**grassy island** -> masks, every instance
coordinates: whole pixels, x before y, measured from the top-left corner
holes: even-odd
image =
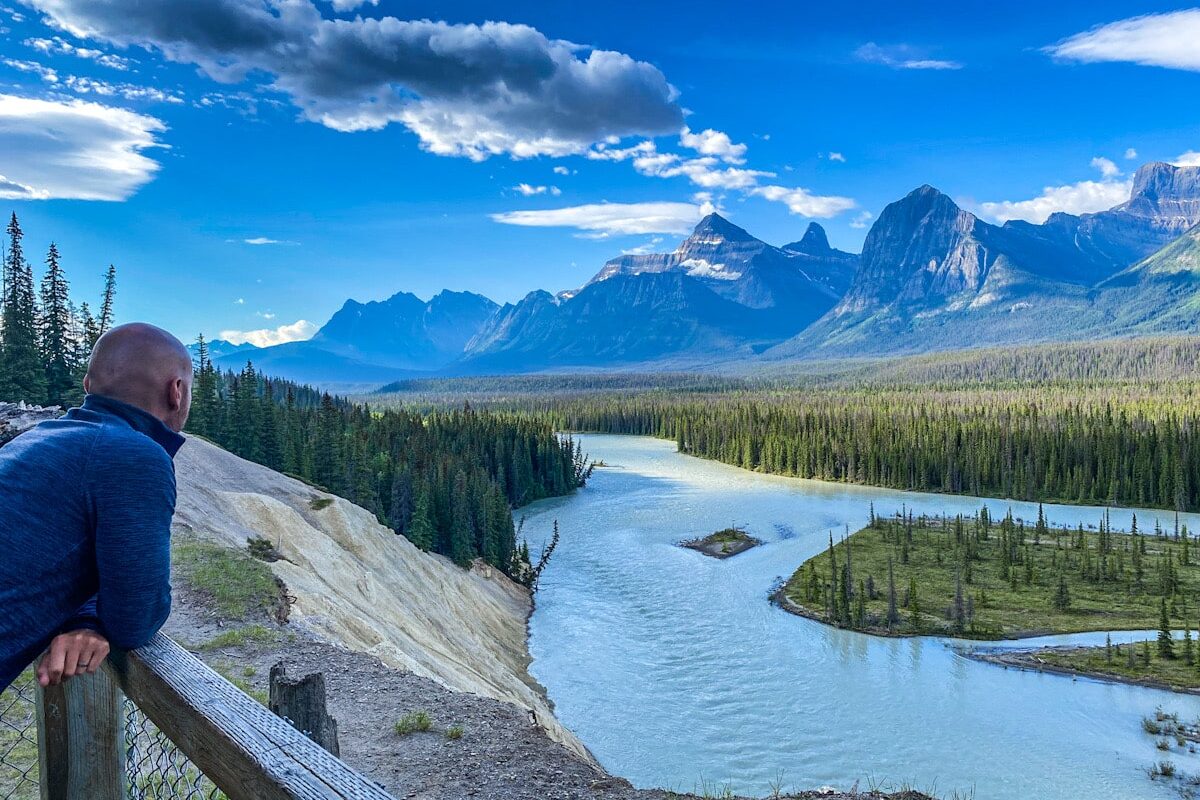
[[[888,517],[876,516],[873,508],[869,526],[835,543],[831,534],[829,550],[805,562],[773,597],[786,610],[842,627],[885,635],[941,634],[973,639],[997,639],[1083,631],[1188,628],[1200,610],[1190,603],[1200,591],[1200,556],[1188,529],[1139,531],[1135,521],[1129,534],[1115,532],[1105,523],[1097,530],[1049,528],[1040,509],[1037,523],[1031,526],[1008,515],[997,523],[984,508],[972,517],[915,517],[909,512]]]
[[[728,558],[746,551],[760,544],[760,540],[750,536],[742,529],[735,527],[731,527],[713,533],[704,537],[684,542],[682,546],[695,550],[715,558],[722,559]]]
[[[1032,670],[1091,677],[1118,682],[1135,684],[1200,695],[1200,663],[1197,659],[1196,645],[1189,633],[1188,639],[1173,642],[1170,652],[1165,653],[1157,639],[1121,644],[1108,643],[1097,647],[1057,647],[1026,651],[979,654],[978,659],[1001,665]]]

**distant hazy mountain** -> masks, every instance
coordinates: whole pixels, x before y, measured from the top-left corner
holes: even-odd
[[[215,361],[220,358],[236,353],[245,354],[258,350],[259,348],[249,343],[235,344],[222,339],[215,339],[206,343],[208,350],[209,358]],[[186,346],[194,360],[198,355],[198,346],[195,342]]]
[[[443,291],[426,302],[409,293],[399,293],[385,300],[365,303],[349,300],[310,340],[277,345],[255,351],[252,359],[257,367],[271,374],[307,382],[328,383],[381,382],[439,369],[462,355],[465,345],[495,313],[499,306],[486,297],[468,292]],[[221,367],[241,365],[245,361],[240,352],[214,359]]]
[[[740,355],[749,356],[797,332],[831,307],[848,284],[858,257],[829,248],[823,229],[814,223],[802,241],[780,249],[761,241],[717,214],[710,214],[670,253],[622,256],[610,261],[580,290],[555,297],[543,292],[534,292],[518,303],[503,307],[469,344],[457,369],[470,372],[629,365],[709,364]]]
[[[1111,316],[1111,325],[1116,332],[1126,334],[1144,334],[1168,332],[1200,332],[1200,225],[1197,225],[1156,253],[1103,282],[1098,289]]]

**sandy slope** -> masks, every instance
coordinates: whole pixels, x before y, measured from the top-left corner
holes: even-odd
[[[176,458],[179,493],[175,527],[239,549],[253,536],[270,539],[284,559],[271,565],[296,600],[290,620],[331,643],[376,656],[385,663],[436,680],[450,689],[474,693],[527,708],[552,738],[590,760],[585,748],[554,716],[540,688],[527,674],[526,622],[531,603],[527,591],[486,566],[467,572],[440,556],[424,553],[380,524],[365,509],[229,453],[199,438],[191,437]],[[311,501],[323,498],[333,501],[317,511]]]

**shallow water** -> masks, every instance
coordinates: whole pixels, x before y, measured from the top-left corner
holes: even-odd
[[[530,628],[531,672],[545,686],[561,720],[578,734],[608,770],[639,785],[688,790],[729,786],[738,793],[767,794],[779,781],[785,787],[908,785],[947,796],[956,791],[984,800],[1171,798],[1175,791],[1148,779],[1144,770],[1162,756],[1139,722],[1159,705],[1191,719],[1200,714],[1200,698],[1123,685],[1001,668],[963,657],[960,644],[939,638],[885,639],[834,629],[781,611],[766,601],[770,587],[828,544],[828,531],[856,530],[867,523],[870,501],[882,515],[906,506],[919,513],[971,514],[985,502],[996,518],[1012,508],[1015,516],[1036,519],[1036,504],[887,490],[767,476],[675,453],[674,443],[640,437],[580,436],[589,455],[607,462],[583,491],[526,508],[524,533],[536,553],[557,519],[562,540],[543,578]],[[732,524],[741,525],[766,544],[723,562],[675,544]],[[1102,508],[1046,505],[1050,524],[1099,523]],[[1168,530],[1175,522],[1170,512],[1138,511],[1139,528],[1152,530],[1156,515]],[[1171,757],[1182,771],[1200,772],[1200,756],[1175,752]],[[1103,633],[1047,638],[1046,643],[1103,642]],[[1111,512],[1115,528],[1128,528],[1130,511]],[[1183,519],[1195,531],[1200,519],[1190,514]]]

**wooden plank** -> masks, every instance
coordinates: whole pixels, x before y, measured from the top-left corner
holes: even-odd
[[[128,696],[230,800],[336,800],[344,797],[359,800],[395,800],[380,787],[343,763],[221,677],[164,635],[158,634],[147,646],[127,653],[113,653],[109,668]]]
[[[275,664],[270,671],[269,681],[269,707],[271,711],[333,755],[340,755],[336,720],[327,713],[325,682],[322,673],[313,673],[298,679],[288,678],[285,665],[282,661]]]
[[[61,685],[38,689],[37,714],[41,795],[43,800],[68,800],[85,797],[97,800],[122,800],[125,794],[125,767],[123,755],[124,723],[123,698],[116,683],[102,670],[94,674],[71,678]]]

